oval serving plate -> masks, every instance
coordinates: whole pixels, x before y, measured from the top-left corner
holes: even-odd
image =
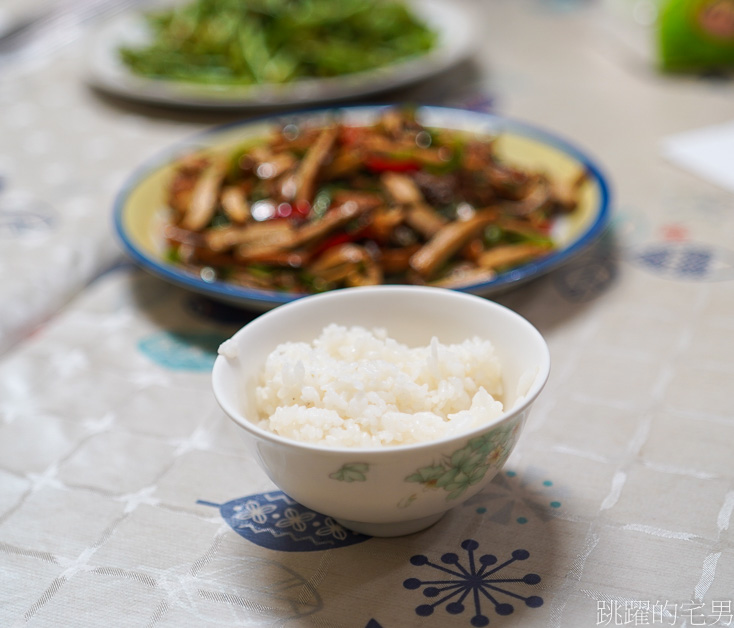
[[[373,122],[388,105],[333,108],[286,114],[217,127],[173,146],[133,173],[116,198],[114,208],[115,231],[123,247],[132,259],[145,269],[163,279],[212,298],[240,306],[263,311],[304,296],[300,293],[272,292],[247,288],[223,281],[208,281],[167,260],[163,229],[167,221],[166,188],[172,174],[175,159],[192,150],[204,148],[225,152],[241,145],[243,141],[265,135],[270,129],[289,123],[324,122],[338,114],[342,123],[364,125]],[[545,171],[551,177],[569,177],[582,166],[588,171],[588,181],[584,184],[580,205],[572,214],[555,219],[552,232],[558,247],[550,254],[499,274],[491,280],[462,286],[454,289],[484,296],[490,296],[538,277],[566,262],[583,250],[600,236],[608,223],[610,210],[610,196],[608,181],[597,164],[581,150],[553,134],[531,125],[495,115],[442,107],[418,107],[418,118],[425,126],[453,129],[496,136],[498,154],[514,165]]]
[[[134,74],[119,59],[117,49],[124,44],[139,45],[148,40],[141,12],[123,13],[104,24],[91,40],[86,69],[87,80],[95,88],[118,97],[154,104],[175,107],[218,109],[260,109],[268,107],[302,106],[360,98],[407,86],[437,75],[455,65],[470,54],[474,43],[472,22],[463,10],[444,0],[413,0],[410,5],[416,15],[437,32],[439,41],[433,49],[424,54],[372,70],[332,78],[304,79],[282,84],[242,85],[211,85],[147,78]]]

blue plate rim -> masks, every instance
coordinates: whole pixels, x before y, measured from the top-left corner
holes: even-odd
[[[159,151],[135,168],[115,196],[113,203],[113,223],[114,231],[124,250],[135,263],[162,279],[207,296],[248,307],[254,304],[260,309],[267,309],[307,296],[309,293],[290,293],[256,290],[221,281],[207,281],[158,258],[153,258],[136,246],[124,226],[125,207],[129,197],[145,178],[169,164],[172,158],[186,147],[202,144],[212,137],[239,127],[245,128],[285,119],[329,114],[344,111],[359,112],[374,112],[402,105],[396,102],[374,105],[355,104],[324,107],[318,106],[268,114],[220,124],[190,135]],[[612,192],[609,180],[595,158],[576,144],[555,133],[531,123],[498,114],[446,106],[418,105],[416,110],[445,116],[455,114],[465,119],[476,119],[477,123],[487,126],[487,130],[507,131],[543,143],[564,153],[581,163],[598,186],[599,200],[595,218],[585,231],[568,246],[564,247],[537,261],[532,261],[503,273],[491,280],[453,288],[458,291],[474,293],[484,296],[541,276],[562,265],[580,253],[600,237],[610,222]]]

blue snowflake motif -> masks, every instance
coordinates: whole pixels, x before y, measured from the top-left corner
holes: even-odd
[[[474,612],[469,624],[474,627],[484,627],[490,623],[489,617],[482,612],[482,602],[487,600],[492,604],[497,615],[504,616],[512,614],[516,608],[508,602],[501,602],[496,598],[497,593],[522,601],[527,607],[534,608],[542,607],[543,599],[536,595],[524,596],[504,587],[510,583],[521,583],[525,585],[536,585],[542,580],[538,574],[529,573],[520,578],[506,578],[494,575],[509,565],[517,561],[526,560],[530,555],[527,550],[517,549],[511,553],[511,558],[498,565],[497,556],[486,554],[476,557],[475,552],[479,546],[478,542],[469,538],[461,543],[461,548],[465,550],[467,555],[466,564],[462,564],[460,557],[454,553],[447,553],[441,556],[441,564],[431,562],[427,556],[421,554],[413,556],[410,561],[413,566],[428,566],[437,571],[448,574],[448,578],[433,580],[421,580],[417,578],[410,578],[404,581],[403,586],[407,589],[414,590],[424,586],[423,595],[428,598],[439,598],[435,602],[416,606],[415,613],[420,616],[429,616],[444,603],[447,614],[457,615],[467,611],[466,604],[468,598]]]

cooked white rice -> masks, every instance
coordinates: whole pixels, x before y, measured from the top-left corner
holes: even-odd
[[[257,391],[257,405],[261,419],[258,426],[282,436],[304,442],[336,447],[382,447],[429,441],[448,435],[469,430],[499,416],[503,412],[500,364],[489,341],[473,337],[459,344],[443,345],[434,337],[428,346],[411,348],[388,337],[384,329],[369,329],[330,324],[313,343],[291,342],[281,344],[268,356]]]

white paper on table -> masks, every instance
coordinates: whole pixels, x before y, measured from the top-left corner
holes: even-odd
[[[734,192],[734,121],[681,133],[663,138],[661,149],[664,157],[679,166],[730,191]]]

